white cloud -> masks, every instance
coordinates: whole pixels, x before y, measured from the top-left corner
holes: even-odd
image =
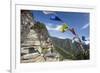
[[[85,43],[87,46],[90,42],[91,41],[85,41]]]
[[[59,25],[55,27],[46,26],[47,29],[50,30],[55,30],[59,31],[59,30],[62,25]]]
[[[83,25],[81,29],[85,29],[90,26],[88,25],[90,24],[85,24],[84,27]]]
[[[48,27],[53,27],[53,24],[51,23],[44,23],[47,24]]]
[[[49,11],[43,11],[44,14],[55,14],[55,12]]]

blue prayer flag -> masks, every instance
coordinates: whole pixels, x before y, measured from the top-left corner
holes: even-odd
[[[62,21],[58,16],[54,15],[53,15],[49,18],[52,20],[57,21],[61,21],[62,23]]]

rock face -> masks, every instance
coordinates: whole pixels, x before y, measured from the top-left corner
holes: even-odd
[[[32,12],[27,10],[22,10],[21,13],[21,63],[25,63],[36,62],[53,61],[55,61],[59,59],[57,58],[59,55],[54,49],[52,42],[52,41],[49,37],[48,31],[47,30],[44,24],[39,22],[36,22],[33,17],[34,17],[32,14]],[[52,58],[51,56],[52,53]]]
[[[30,31],[31,26],[33,26],[35,22],[32,17],[32,12],[27,10],[21,10],[21,43],[23,43],[24,42],[27,35]]]

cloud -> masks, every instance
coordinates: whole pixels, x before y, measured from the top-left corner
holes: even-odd
[[[44,14],[55,14],[55,12],[49,11],[43,11]]]
[[[45,23],[47,27],[55,28],[57,26],[51,23]]]
[[[50,30],[49,32],[50,36],[55,37],[62,39],[71,38],[71,35],[67,33],[62,33],[57,30]]]
[[[59,31],[59,30],[61,26],[62,25],[59,25],[55,27],[46,26],[47,29],[50,30],[55,30]]]
[[[82,30],[87,28],[88,26],[89,28],[89,24],[84,24],[86,25],[82,26],[81,30],[82,28]]]
[[[85,41],[85,43],[87,46],[90,42],[91,41]]]

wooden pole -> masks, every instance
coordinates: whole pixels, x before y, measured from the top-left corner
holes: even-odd
[[[71,33],[72,31],[73,35],[76,35],[74,36],[78,39],[79,43],[79,46],[82,50],[84,53],[85,51],[83,47],[82,42],[79,36],[76,32],[74,28],[73,29],[69,29]]]

